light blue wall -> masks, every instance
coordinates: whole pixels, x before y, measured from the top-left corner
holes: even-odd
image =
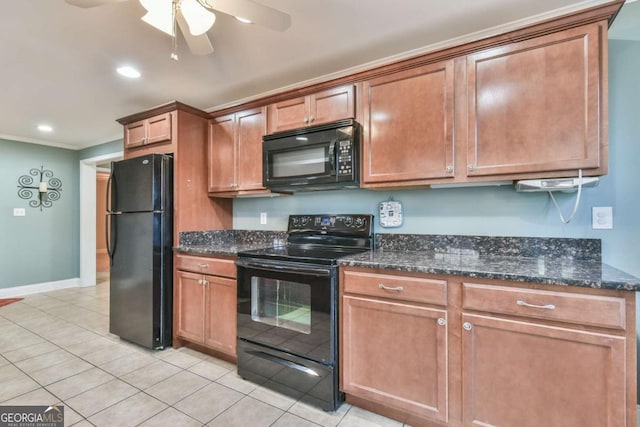
[[[78,155],[77,151],[12,141],[0,140],[0,288],[3,288],[75,278],[79,277],[79,198]],[[53,202],[53,207],[41,210],[29,207],[28,202],[17,196],[18,177],[28,174],[30,169],[42,167],[52,171],[62,182],[62,194],[59,201]],[[13,217],[13,208],[26,208],[26,217]]]
[[[120,139],[112,141],[80,150],[78,154],[80,160],[91,158],[123,151],[123,139]]]
[[[546,194],[536,193],[532,194],[516,193],[512,186],[471,188],[382,191],[352,190],[302,193],[287,197],[234,200],[234,228],[285,230],[287,215],[298,213],[376,213],[378,203],[392,196],[403,203],[405,222],[401,228],[383,229],[376,225],[376,232],[439,234],[602,238],[604,262],[640,277],[640,260],[637,245],[640,240],[640,203],[637,186],[640,181],[640,169],[637,165],[640,158],[640,86],[636,78],[640,73],[640,42],[610,41],[609,89],[610,143],[610,174],[602,178],[599,187],[584,190],[578,214],[570,224],[562,224],[554,207]],[[614,230],[591,230],[591,210],[592,206],[613,206]],[[557,198],[566,216],[572,210],[575,194],[559,194]],[[268,212],[268,225],[259,225],[259,212]]]

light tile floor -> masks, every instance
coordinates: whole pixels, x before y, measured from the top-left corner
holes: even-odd
[[[243,380],[237,376],[234,365],[187,348],[169,349],[153,352],[123,341],[108,332],[109,296],[108,280],[93,287],[68,289],[26,296],[23,301],[0,308],[0,405],[39,405],[62,404],[65,408],[65,425],[122,427],[139,425],[152,427],[209,426],[261,427],[336,426],[346,427],[403,426],[398,422],[344,403],[336,412],[324,412],[273,391]]]

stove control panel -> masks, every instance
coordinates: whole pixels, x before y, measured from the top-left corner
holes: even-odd
[[[315,231],[330,234],[334,232],[345,232],[368,235],[372,233],[373,216],[364,214],[350,214],[330,215],[319,214],[317,215],[289,215],[288,233],[307,231],[305,232]]]

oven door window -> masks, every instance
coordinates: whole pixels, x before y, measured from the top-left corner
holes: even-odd
[[[254,276],[251,280],[251,320],[309,335],[311,331],[311,286],[307,284],[269,278],[258,277]]]

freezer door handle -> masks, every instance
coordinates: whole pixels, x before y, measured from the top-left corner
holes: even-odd
[[[110,202],[112,202],[113,198],[110,198],[112,182],[113,178],[113,170],[112,170],[107,181],[105,199],[106,197],[105,205],[108,212],[114,211],[113,210]]]

